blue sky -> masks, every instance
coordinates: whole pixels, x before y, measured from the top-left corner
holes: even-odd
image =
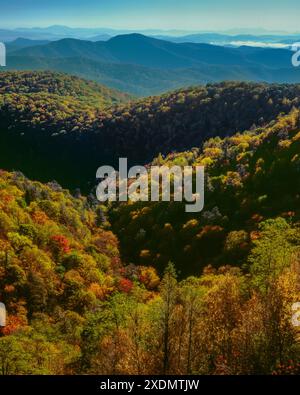
[[[233,28],[242,28],[257,27],[275,30],[300,31],[300,0],[173,0],[0,0],[0,28],[16,27],[47,26],[55,24],[61,24],[76,27],[106,27],[136,29],[150,28],[167,29],[198,30],[227,30]]]

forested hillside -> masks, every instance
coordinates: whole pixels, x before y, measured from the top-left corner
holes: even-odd
[[[186,214],[185,203],[138,203],[118,206],[112,210],[114,229],[120,240],[124,261],[140,264],[151,264],[163,271],[169,261],[175,262],[182,275],[200,273],[203,268],[210,264],[214,267],[227,264],[240,266],[244,264],[253,243],[259,236],[259,229],[262,221],[279,216],[286,218],[290,224],[299,224],[300,218],[299,204],[300,178],[300,118],[298,110],[293,110],[288,116],[284,116],[273,122],[267,127],[254,129],[225,138],[216,137],[205,141],[202,150],[195,149],[181,153],[167,155],[165,158],[160,155],[152,164],[172,166],[199,165],[205,166],[206,187],[204,211],[198,214]]]
[[[0,72],[0,94],[36,94],[41,93],[54,95],[62,97],[66,100],[73,98],[79,100],[83,104],[88,104],[100,108],[111,106],[111,105],[128,101],[130,96],[91,81],[84,80],[77,77],[65,74],[46,71],[44,72]]]
[[[43,181],[55,179],[63,185],[70,188],[80,187],[86,192],[93,186],[96,169],[103,164],[116,164],[119,157],[123,156],[128,158],[131,164],[149,163],[159,153],[167,154],[173,151],[180,151],[194,147],[201,147],[203,141],[210,137],[231,135],[239,131],[265,125],[282,113],[287,113],[294,107],[299,107],[299,93],[300,89],[298,85],[275,85],[236,83],[226,83],[177,91],[158,97],[152,97],[120,106],[106,107],[110,103],[130,98],[72,77],[40,73],[20,74],[18,84],[11,83],[17,74],[0,74],[2,90],[0,98],[0,165],[10,170],[23,170],[29,177]]]
[[[299,231],[283,218],[264,222],[252,245],[248,260],[250,265],[244,274],[239,268],[221,267],[217,270],[207,266],[202,276],[190,277],[178,283],[174,265],[168,264],[161,281],[152,267],[124,266],[119,259],[117,240],[109,230],[103,209],[93,206],[93,201],[79,196],[75,198],[54,183],[46,185],[29,181],[21,173],[0,172],[0,300],[6,304],[8,315],[7,326],[0,332],[0,374],[161,374],[300,374],[298,333],[291,323],[291,305],[299,299]],[[231,237],[228,246],[237,246],[239,237]],[[192,223],[185,230],[194,229]],[[186,263],[191,258],[187,254]]]

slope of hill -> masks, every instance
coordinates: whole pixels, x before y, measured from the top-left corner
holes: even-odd
[[[38,45],[44,45],[49,43],[49,41],[47,40],[35,40],[25,39],[20,37],[18,38],[5,44],[6,46],[7,53],[21,49],[28,47],[32,47]]]
[[[153,68],[134,64],[104,62],[81,57],[57,58],[34,57],[28,56],[16,56],[13,54],[8,56],[8,69],[13,70],[52,70],[76,75],[82,78],[91,79],[112,88],[140,97],[165,93],[165,92],[183,87],[204,84],[208,82],[226,80],[233,81],[252,80],[288,82],[295,82],[299,80],[298,72],[297,68],[291,71],[289,69],[272,71],[253,67],[246,68],[236,67],[227,68],[221,65],[210,65],[202,64],[200,68],[166,69]]]
[[[0,204],[1,208],[0,217],[1,272],[0,276],[1,286],[0,295],[1,301],[5,303],[12,313],[19,313],[14,307],[17,302],[28,307],[19,312],[26,320],[27,312],[30,318],[36,311],[51,314],[57,305],[79,313],[83,312],[87,303],[95,301],[97,296],[88,288],[94,283],[102,282],[105,288],[106,276],[110,275],[120,267],[120,263],[117,240],[111,232],[102,228],[106,225],[104,214],[99,207],[98,211],[93,209],[93,204],[89,199],[79,196],[75,198],[67,191],[54,182],[44,185],[37,182],[31,182],[20,173],[9,173],[1,170],[0,175],[1,190],[0,195]],[[9,331],[14,322],[14,317],[11,315],[9,324],[5,330]]]
[[[137,264],[152,264],[162,272],[169,261],[175,262],[176,266],[183,276],[199,272],[210,263],[213,267],[233,264],[240,265],[245,262],[253,241],[258,237],[259,225],[264,220],[281,216],[286,218],[292,223],[300,223],[299,199],[300,183],[300,110],[293,110],[289,115],[272,122],[269,126],[233,135],[224,139],[217,137],[206,141],[202,150],[194,150],[158,158],[152,163],[166,166],[205,165],[206,188],[205,195],[205,210],[197,214],[186,214],[185,203],[148,203],[122,204],[111,210],[111,216],[113,227],[120,240],[123,260]]]
[[[89,59],[75,57],[73,58],[40,58],[27,56],[23,57],[19,56],[9,55],[8,58],[9,69],[14,70],[53,70],[76,75],[82,78],[88,78],[123,92],[128,92],[133,95],[140,96],[152,95],[161,93],[184,86],[192,86],[196,81],[203,84],[211,74],[219,74],[217,67],[213,72],[211,67],[207,67],[204,71],[191,69],[175,70],[166,70],[150,68],[138,65],[102,62]],[[240,79],[241,74],[236,75],[234,71],[228,70],[228,74],[222,73],[228,79]],[[211,80],[215,79],[212,75]]]
[[[105,46],[114,56],[118,61],[123,62],[144,65],[142,66],[172,69],[181,68],[194,67],[202,63],[210,64],[235,65],[245,65],[246,62],[240,54],[233,49],[203,44],[176,44],[163,40],[159,40],[138,34],[131,34],[114,37],[107,42]]]
[[[113,90],[92,81],[88,81],[64,74],[46,71],[33,73],[24,71],[26,72],[0,72],[0,94],[38,94],[42,93],[55,96],[59,96],[67,98],[71,98],[75,100],[102,108],[110,106],[114,104],[125,102],[130,100],[130,96],[126,94]]]
[[[95,42],[73,39],[66,39],[50,42],[50,44],[33,46],[33,47],[24,48],[14,52],[14,54],[22,57],[27,56],[39,58],[39,57],[50,58],[54,58],[83,57],[89,59],[103,61],[118,61],[113,56],[113,55],[108,52],[105,47],[105,43],[101,42]]]
[[[118,243],[114,235],[108,230],[104,213],[99,206],[96,210],[92,200],[78,195],[76,199],[54,182],[45,185],[29,181],[20,173],[10,173],[0,170],[0,301],[5,304],[8,314],[6,326],[0,329],[0,364],[2,374],[70,374],[75,368],[74,361],[80,361],[80,338],[86,315],[98,307],[112,294],[117,292],[121,295],[131,283],[121,273],[121,264],[118,251]]]

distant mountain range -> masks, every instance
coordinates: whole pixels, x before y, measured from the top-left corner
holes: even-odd
[[[199,33],[197,34],[192,34],[181,36],[173,36],[159,35],[155,36],[156,38],[163,39],[173,42],[180,43],[192,42],[195,43],[205,43],[222,45],[231,46],[239,46],[239,43],[248,43],[254,46],[284,47],[285,46],[287,47],[292,44],[300,41],[300,34],[289,35],[267,34],[263,35],[243,34],[234,35],[215,33]]]
[[[16,40],[6,43],[6,47],[8,52],[12,52],[23,48],[36,46],[43,45],[50,43],[50,40],[35,40],[23,38],[17,38]]]
[[[239,50],[204,44],[185,43],[181,44],[174,43],[145,36],[138,34],[116,36],[106,42],[101,41],[95,42],[72,39],[65,39],[31,47],[22,48],[12,53],[16,56],[42,58],[60,58],[79,57],[103,62],[124,63],[137,64],[142,66],[169,69],[174,69],[188,67],[195,67],[199,66],[203,63],[219,65],[237,65],[246,66],[251,60],[252,55]],[[288,58],[290,58],[290,52],[280,52],[280,60],[285,57],[288,65]]]
[[[38,40],[56,40],[64,38],[92,39],[94,37],[102,37],[107,39],[115,35],[125,33],[121,31],[115,31],[112,29],[105,29],[97,28],[93,29],[83,28],[72,28],[65,26],[52,26],[45,28],[27,28],[5,29],[0,29],[0,41],[9,42],[14,40],[20,37],[27,39]]]
[[[200,36],[202,40],[205,40],[207,35],[228,37],[239,36],[237,35],[256,37],[272,37],[277,39],[279,38],[291,36],[300,36],[300,32],[290,33],[283,31],[270,31],[263,29],[232,29],[229,31],[220,32],[200,31],[190,31],[175,29],[168,30],[156,29],[146,29],[137,31],[136,29],[117,29],[101,27],[99,28],[79,28],[60,25],[54,25],[47,27],[21,27],[13,29],[0,29],[0,40],[5,41],[11,41],[19,37],[39,40],[40,39],[54,40],[66,38],[91,39],[98,36],[108,36],[110,37],[122,34],[128,34],[137,32],[145,35],[160,36],[178,38],[185,36],[195,38],[196,35]]]
[[[274,82],[300,82],[300,69],[293,67],[291,61],[292,53],[289,49],[267,48],[261,48],[242,46],[237,48],[200,43],[185,42],[181,43],[172,42],[138,34],[118,35],[106,41],[90,41],[71,38],[54,41],[18,39],[8,44],[8,57],[7,64],[9,69],[26,70],[52,70],[70,73],[100,82],[112,87],[140,96],[158,94],[176,88],[210,82],[217,82],[223,80],[240,80]]]

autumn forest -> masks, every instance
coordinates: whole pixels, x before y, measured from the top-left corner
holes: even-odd
[[[139,98],[78,77],[56,72],[5,71],[0,74],[0,298],[7,308],[7,323],[0,331],[0,374],[5,375],[109,375],[175,374],[182,375],[300,375],[300,331],[294,307],[300,300],[300,85],[235,82],[210,83],[172,91],[159,96]],[[116,165],[119,157],[127,157],[131,165],[205,166],[205,207],[200,213],[185,213],[184,202],[124,202],[98,203],[95,192],[97,168],[102,165]]]

